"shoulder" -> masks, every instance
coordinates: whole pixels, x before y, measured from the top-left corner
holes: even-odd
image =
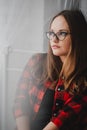
[[[46,61],[47,57],[46,59],[47,55],[47,53],[35,53],[37,54],[33,54],[29,59],[25,67],[24,71],[28,73],[29,73],[29,76],[30,74],[33,78],[37,79],[39,77],[40,78],[43,72],[46,67],[43,65],[46,64],[47,60]]]
[[[35,59],[39,60],[47,56],[47,53],[36,53],[32,55],[30,59]]]
[[[48,53],[36,53],[34,54],[30,57],[28,61],[28,65],[33,66],[37,65],[36,64],[44,61],[45,58],[46,60],[47,54]]]

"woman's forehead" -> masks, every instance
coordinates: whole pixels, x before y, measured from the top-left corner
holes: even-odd
[[[52,30],[58,31],[59,30],[69,30],[69,27],[67,22],[63,16],[59,16],[55,18],[52,22],[50,28]]]

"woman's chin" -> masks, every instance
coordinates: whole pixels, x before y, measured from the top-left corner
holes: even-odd
[[[57,51],[53,51],[53,55],[58,56],[59,56],[59,53]]]

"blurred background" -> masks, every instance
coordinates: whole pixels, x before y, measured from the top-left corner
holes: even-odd
[[[87,20],[87,0],[36,0],[0,0],[0,130],[14,130],[15,126],[15,122],[12,111],[13,104],[14,98],[15,93],[18,81],[25,65],[32,54],[39,52],[43,53],[47,52],[47,42],[48,42],[45,35],[45,32],[48,31],[49,23],[52,17],[56,14],[62,10],[66,9],[77,8],[81,9]]]

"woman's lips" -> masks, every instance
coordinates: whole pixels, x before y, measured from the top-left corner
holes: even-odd
[[[61,48],[59,46],[55,45],[54,46],[53,44],[52,49],[56,49]]]

